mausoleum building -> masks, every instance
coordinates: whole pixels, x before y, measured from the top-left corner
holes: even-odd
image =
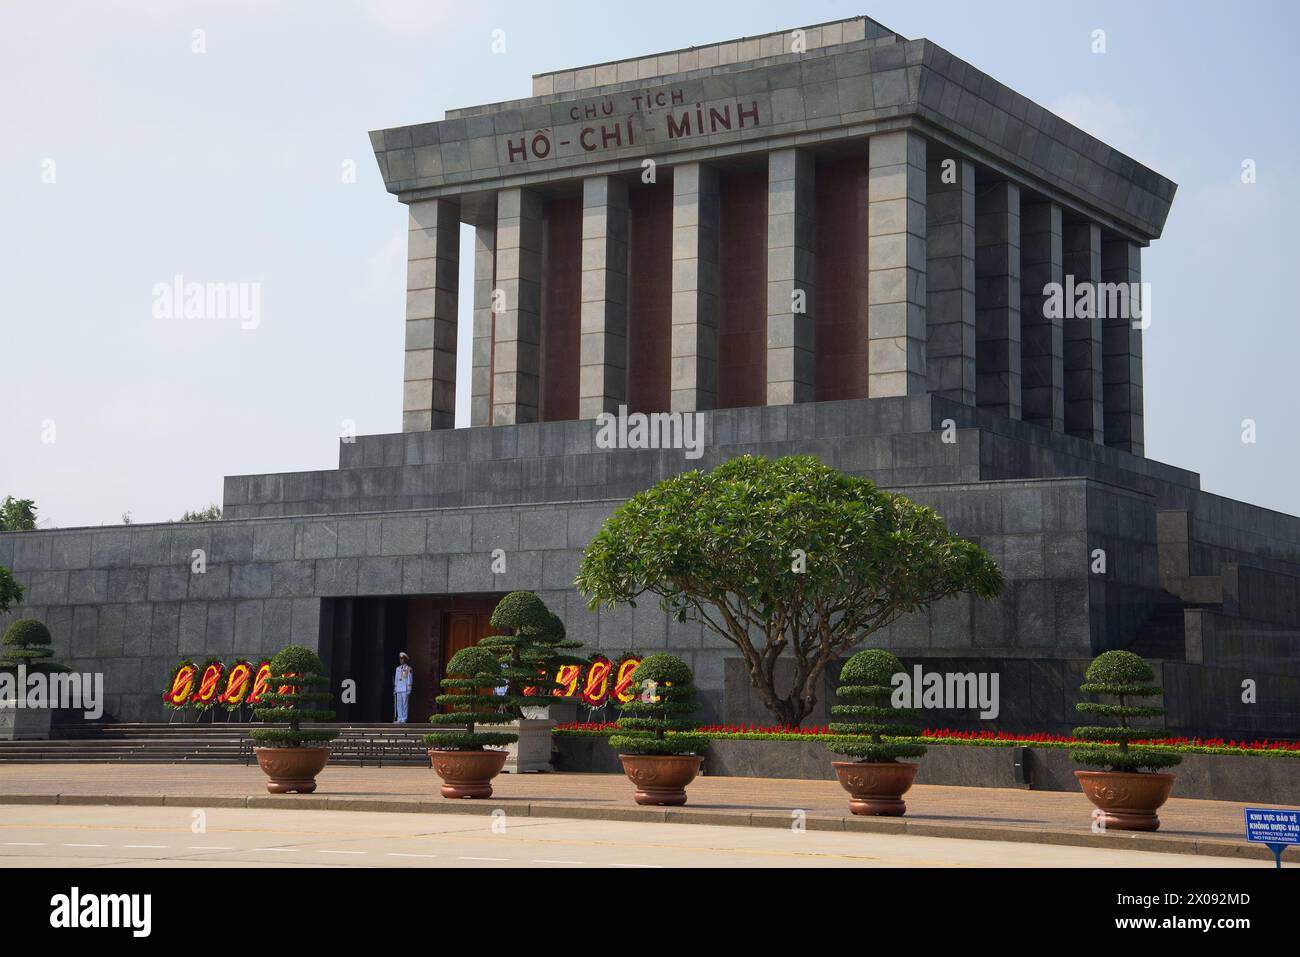
[[[1175,732],[1293,736],[1300,723],[1300,519],[1203,492],[1196,474],[1144,456],[1143,329],[1161,318],[1142,276],[1142,251],[1162,233],[1177,186],[926,39],[907,40],[864,16],[819,26],[536,75],[528,98],[449,111],[443,120],[370,134],[386,187],[409,211],[402,433],[343,441],[337,470],[227,477],[221,522],[0,534],[0,559],[28,589],[27,605],[9,614],[44,618],[69,665],[106,671],[111,713],[129,721],[160,717],[162,689],[178,657],[260,655],[292,640],[320,648],[336,680],[352,676],[368,696],[343,717],[379,721],[387,705],[382,683],[398,650],[408,650],[417,673],[412,715],[422,717],[449,654],[482,636],[493,600],[512,589],[536,590],[592,652],[673,650],[693,666],[713,719],[769,724],[731,647],[696,625],[674,624],[655,606],[592,612],[571,586],[582,549],[621,500],[680,470],[712,467],[739,454],[808,454],[937,508],[954,531],[979,543],[1002,565],[1008,584],[995,603],[957,597],[899,622],[873,640],[930,669],[1001,672],[1001,728],[1068,731],[1081,669],[1100,650],[1128,647],[1157,661]],[[701,413],[702,458],[677,448],[601,448],[597,416],[622,413]],[[468,428],[457,429],[457,342],[472,335]],[[473,258],[473,288],[459,285],[461,257]],[[208,556],[205,574],[191,572],[194,548]],[[1258,683],[1258,701],[1242,702],[1245,678]]]

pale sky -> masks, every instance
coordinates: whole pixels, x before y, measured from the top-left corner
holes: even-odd
[[[440,119],[445,109],[528,96],[532,73],[867,14],[909,38],[927,37],[1180,184],[1164,236],[1143,253],[1144,279],[1152,283],[1155,311],[1145,341],[1147,455],[1200,472],[1205,489],[1299,515],[1300,322],[1294,296],[1300,264],[1300,148],[1295,101],[1300,45],[1300,3],[1266,0],[1245,6],[1166,0],[1065,4],[1033,0],[829,2],[497,2],[177,0],[0,0],[0,493],[36,499],[44,522],[62,527],[166,520],[221,499],[223,475],[334,467],[341,422],[353,419],[360,434],[401,431],[405,209],[383,189],[366,131]],[[179,275],[191,281],[260,283],[260,322],[155,318],[153,288]],[[1106,53],[1090,52],[1096,29],[1106,30]],[[1244,419],[1256,422],[1256,443],[1241,442]],[[1257,183],[1240,181],[1246,159],[1256,162]],[[468,336],[462,335],[462,386],[467,387]],[[505,31],[505,53],[491,52],[495,30]],[[204,30],[205,52],[193,52],[195,30]]]

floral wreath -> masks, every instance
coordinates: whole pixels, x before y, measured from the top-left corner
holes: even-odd
[[[253,676],[249,691],[243,702],[251,706],[260,704],[262,697],[265,692],[271,676],[271,670],[270,661],[263,659],[253,671]]]
[[[240,658],[233,662],[226,673],[225,688],[217,698],[217,702],[232,712],[238,709],[245,701],[251,691],[254,676],[252,664],[248,660]]]
[[[190,704],[191,696],[195,689],[198,672],[197,666],[192,661],[181,661],[174,667],[167,687],[162,696],[164,705],[175,711],[181,711]]]
[[[200,678],[191,700],[192,706],[201,712],[211,709],[217,702],[218,690],[225,672],[225,667],[219,658],[208,658],[198,671]]]

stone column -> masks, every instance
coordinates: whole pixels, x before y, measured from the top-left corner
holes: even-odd
[[[673,171],[672,326],[670,411],[695,411],[712,409],[716,406],[718,349],[719,235],[719,182],[717,170],[699,162],[677,166]]]
[[[767,405],[778,405],[813,401],[815,376],[815,165],[812,155],[802,150],[784,149],[769,152],[767,243]]]
[[[968,405],[976,405],[975,197],[973,164],[957,156],[930,155],[927,177],[927,243],[926,304],[927,326],[926,368],[929,391]]]
[[[1064,432],[1064,335],[1062,315],[1047,315],[1045,287],[1053,283],[1060,285],[1064,281],[1062,214],[1061,206],[1048,202],[1021,203],[1021,234],[1022,416],[1024,420],[1058,432]]]
[[[502,306],[495,316],[495,338],[493,354],[492,419],[494,426],[538,421],[540,394],[540,348],[542,205],[540,197],[530,189],[512,188],[499,191],[497,198],[496,263],[496,287],[502,299]]]
[[[976,192],[976,313],[977,403],[1013,418],[1021,418],[1021,356],[1020,187],[1005,181],[978,184]]]
[[[924,393],[927,387],[926,356],[927,327],[926,322],[926,143],[920,136],[907,130],[872,136],[869,145],[868,228],[868,290],[869,394],[874,397]]]
[[[1064,233],[1065,265],[1068,293],[1072,276],[1074,288],[1086,285],[1094,290],[1092,316],[1079,316],[1076,311],[1068,312],[1064,321],[1065,429],[1068,434],[1100,444],[1104,442],[1103,397],[1103,342],[1102,321],[1095,308],[1095,290],[1101,279],[1101,229],[1096,223],[1080,221],[1067,224]]]
[[[458,203],[446,200],[433,200],[409,204],[407,291],[403,410],[403,432],[455,428],[455,418],[460,226]]]
[[[491,425],[492,367],[493,335],[494,331],[493,294],[495,279],[496,224],[476,226],[475,235],[474,262],[472,379],[471,388],[471,427]]]
[[[580,378],[579,417],[590,420],[603,412],[617,412],[619,405],[626,402],[627,384],[628,193],[626,183],[605,175],[584,179],[583,193]]]
[[[1135,243],[1121,237],[1102,241],[1102,278],[1104,287],[1099,299],[1106,312],[1103,322],[1103,404],[1105,444],[1140,455],[1144,455],[1144,428],[1142,382],[1142,326],[1146,322],[1139,286],[1141,279],[1141,248]]]

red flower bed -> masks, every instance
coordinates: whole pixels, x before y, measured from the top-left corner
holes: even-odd
[[[1045,733],[1016,733],[988,730],[970,731],[940,728],[923,730],[921,738],[936,740],[1062,745],[1089,743],[1075,737]],[[1300,753],[1300,742],[1272,740],[1240,741],[1220,738],[1162,737],[1141,740],[1133,743],[1175,747],[1286,752]],[[769,736],[812,737],[830,735],[830,731],[826,726],[803,727],[715,724],[698,727],[696,733],[719,736]],[[616,727],[616,722],[571,722],[557,725],[555,730],[560,732],[602,734],[608,733]]]
[[[1300,742],[1265,740],[1240,741],[1220,738],[1178,737],[1160,737],[1140,740],[1132,743],[1139,744],[1204,748],[1222,748],[1256,750],[1300,751]],[[987,731],[961,731],[949,729],[926,729],[921,735],[926,738],[960,740],[1066,744],[1089,743],[1074,737],[1043,733],[1023,734]]]

